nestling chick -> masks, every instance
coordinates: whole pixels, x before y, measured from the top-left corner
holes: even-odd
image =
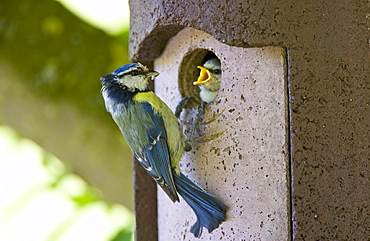
[[[151,71],[140,63],[133,63],[121,67],[109,74],[105,75],[100,78],[103,86],[102,93],[105,103],[107,111],[111,113],[113,119],[118,126],[136,158],[145,169],[170,198],[174,202],[179,201],[178,193],[184,199],[196,214],[197,220],[190,230],[196,238],[201,236],[203,227],[207,228],[210,233],[219,226],[226,218],[227,206],[218,200],[213,195],[209,194],[195,184],[182,173],[180,172],[179,163],[184,152],[185,148],[185,138],[176,117],[166,104],[148,88],[148,81],[153,79],[160,73]]]
[[[211,102],[216,96],[221,84],[222,78],[221,64],[219,59],[217,58],[213,58],[208,60],[202,65],[204,66],[198,66],[198,67],[201,71],[199,76],[196,82],[193,82],[194,85],[198,85],[200,89],[200,96],[201,100],[207,103]]]
[[[218,58],[214,57],[209,59],[201,66],[196,66],[201,70],[197,81],[193,82],[193,85],[198,85],[200,89],[200,93],[199,94],[201,101],[198,107],[197,113],[194,117],[188,140],[186,143],[186,151],[191,151],[193,146],[193,142],[202,143],[209,142],[222,135],[224,131],[207,136],[202,136],[198,138],[195,138],[195,132],[199,132],[200,119],[204,114],[204,110],[206,105],[215,99],[220,88],[221,83],[222,79],[221,62]],[[189,97],[184,97],[178,105],[175,112],[176,117],[179,118],[181,113],[183,109],[188,107],[189,103],[195,98],[192,96],[187,96]],[[223,111],[207,122],[207,124],[211,123],[219,116],[223,113]]]

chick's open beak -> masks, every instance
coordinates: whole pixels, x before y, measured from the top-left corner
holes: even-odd
[[[194,85],[204,84],[210,81],[211,79],[211,75],[210,71],[206,68],[201,66],[197,66],[201,71],[199,76],[196,82],[193,82],[193,86]]]

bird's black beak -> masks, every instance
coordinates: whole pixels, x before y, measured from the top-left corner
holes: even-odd
[[[160,73],[155,71],[151,71],[147,73],[146,74],[146,75],[149,79],[154,80],[154,78],[160,74]]]
[[[116,77],[112,74],[106,74],[108,75],[104,75],[100,77],[101,82],[103,86],[107,84],[112,82],[115,78]]]

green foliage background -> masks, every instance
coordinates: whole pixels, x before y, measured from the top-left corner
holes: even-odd
[[[69,12],[59,2],[48,0],[21,0],[13,1],[7,0],[0,3],[0,123],[10,126],[23,136],[31,139],[64,162],[70,169],[100,191],[103,199],[112,203],[120,203],[132,211],[133,203],[132,163],[131,152],[105,109],[100,92],[101,85],[99,77],[128,62],[128,29],[124,30],[118,37],[112,37],[84,22]],[[86,194],[73,200],[83,205],[93,202],[97,199],[88,189]],[[130,235],[124,230],[113,240],[125,240]]]

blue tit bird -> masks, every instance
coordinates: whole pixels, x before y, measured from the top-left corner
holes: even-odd
[[[187,143],[186,151],[192,150],[193,142],[202,143],[209,142],[222,135],[225,131],[220,132],[212,135],[208,137],[203,136],[199,138],[195,138],[195,132],[198,131],[199,132],[200,119],[204,114],[204,110],[206,105],[215,99],[220,88],[222,78],[221,63],[219,59],[215,57],[213,57],[204,62],[203,66],[196,66],[200,69],[200,73],[197,79],[197,81],[193,82],[193,85],[198,85],[200,90],[199,94],[201,101],[198,107],[197,113],[195,114]],[[178,119],[183,109],[187,107],[195,97],[189,96],[184,98],[183,98],[176,108],[175,115]],[[223,111],[215,117],[206,122],[201,123],[203,124],[208,124],[214,121],[219,116],[223,113]]]
[[[173,202],[179,201],[178,193],[193,210],[196,216],[197,220],[190,230],[196,237],[200,237],[204,226],[210,232],[217,228],[220,224],[226,220],[226,216],[227,206],[199,187],[189,179],[180,171],[179,162],[184,152],[186,144],[184,135],[177,119],[169,107],[157,96],[153,92],[149,90],[148,85],[149,80],[153,80],[159,73],[151,70],[139,63],[131,63],[123,66],[117,69],[110,74],[105,75],[100,78],[102,83],[102,93],[107,111],[111,114],[131,149],[134,155],[141,165],[152,177],[156,182],[165,192]]]
[[[198,85],[200,89],[200,97],[202,101],[208,103],[214,100],[216,96],[221,84],[222,78],[221,64],[219,59],[217,58],[211,58],[204,63],[203,66],[197,66],[201,71],[197,81],[193,82],[193,85]]]

